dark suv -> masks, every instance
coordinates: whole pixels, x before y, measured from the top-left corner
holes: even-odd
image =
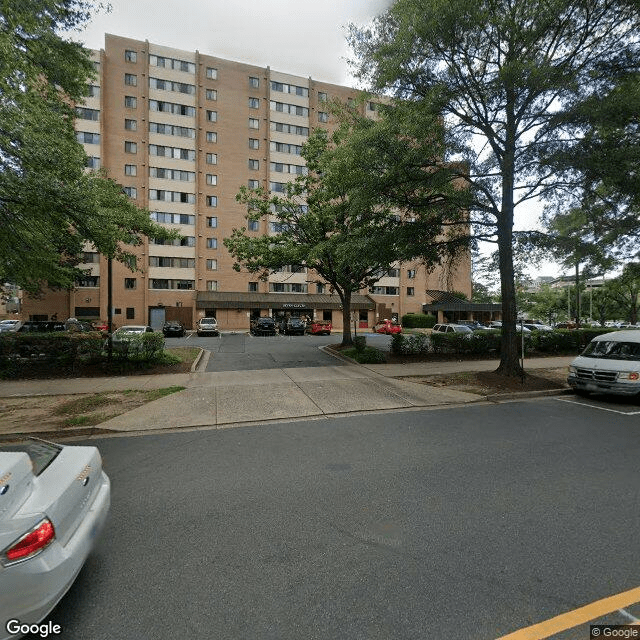
[[[280,327],[280,333],[288,335],[304,335],[306,325],[300,318],[292,317],[286,319],[281,322]]]
[[[252,320],[250,327],[250,333],[253,335],[267,335],[276,336],[276,327],[275,322],[272,318],[266,317],[260,317]]]

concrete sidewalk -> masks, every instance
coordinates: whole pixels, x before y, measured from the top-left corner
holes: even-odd
[[[187,387],[183,391],[167,396],[104,422],[97,427],[65,431],[65,435],[87,435],[91,433],[156,431],[190,427],[225,427],[294,419],[326,417],[373,411],[466,404],[486,400],[481,396],[440,387],[427,386],[405,379],[405,377],[464,371],[494,370],[498,361],[476,361],[373,365],[352,365],[227,372],[197,372],[152,376],[135,376],[4,382],[0,383],[0,397],[33,397],[50,395],[96,393],[102,391],[163,388],[175,385]],[[567,366],[572,357],[528,360],[525,368],[551,368]],[[10,435],[3,430],[0,416],[0,437]],[[45,424],[41,432],[47,432]]]

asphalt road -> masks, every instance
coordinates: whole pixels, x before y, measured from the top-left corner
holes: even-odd
[[[253,427],[91,440],[100,447],[113,489],[109,526],[73,587],[50,618],[63,627],[65,640],[274,639],[306,640],[491,639],[608,596],[639,586],[640,433],[638,417],[550,398],[533,401],[440,410],[400,412]],[[553,637],[584,640],[590,636],[584,626]],[[640,606],[626,611],[640,618]]]
[[[246,332],[224,333],[217,337],[211,336],[198,336],[194,333],[184,338],[167,338],[167,346],[197,346],[209,350],[211,354],[206,371],[230,371],[323,366],[340,366],[342,362],[326,354],[318,348],[323,345],[339,343],[342,336],[335,334],[328,336],[288,336],[279,334],[275,336],[253,336]],[[390,336],[372,334],[367,334],[367,343],[380,349],[388,349],[390,342]]]

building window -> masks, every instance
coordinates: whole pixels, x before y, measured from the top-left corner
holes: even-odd
[[[134,74],[130,74],[126,73],[124,79],[125,85],[133,86],[137,86],[137,75]]]
[[[248,291],[251,292],[257,292],[258,290],[258,282],[249,282],[248,285]]]
[[[212,237],[208,237],[210,238],[207,238],[206,247],[209,249],[217,249],[217,238]]]
[[[328,115],[328,113],[324,112],[318,112],[318,121],[323,123],[327,123],[329,118]]]
[[[260,98],[250,97],[248,99],[248,104],[249,108],[254,108],[256,109],[260,107]]]
[[[275,101],[270,101],[270,108],[274,111],[298,116],[307,117],[309,116],[309,108],[298,105],[288,103],[284,103]]]
[[[218,201],[218,200],[217,196],[213,195],[207,195],[206,198],[206,206],[211,207],[217,207]]]
[[[100,87],[96,85],[89,84],[88,86],[87,84],[88,90],[88,97],[100,97]]]
[[[126,319],[131,320],[135,319],[135,308],[126,308]]]
[[[129,290],[133,290],[137,288],[137,279],[135,278],[125,278],[124,281],[124,288]]]
[[[195,73],[195,63],[187,61],[159,56],[151,54],[149,56],[149,65],[165,68],[172,69],[189,73]]]
[[[256,170],[260,169],[259,168],[259,160],[255,159],[249,159],[248,161],[248,165],[249,169]]]
[[[78,119],[90,120],[93,121],[99,121],[100,110],[92,109],[84,107],[76,107],[76,114]]]
[[[124,186],[123,189],[124,193],[129,197],[133,199],[137,199],[137,189],[134,187],[128,186]]]
[[[323,92],[318,92],[318,102],[327,102],[327,93]]]
[[[217,154],[213,153],[207,153],[206,156],[206,162],[207,164],[216,165],[217,163]]]
[[[137,165],[126,164],[125,167],[125,175],[130,176],[136,176],[137,174]]]
[[[84,132],[78,131],[80,132],[76,132],[76,138],[80,143],[89,144],[100,144],[100,133]]]
[[[215,259],[207,259],[206,262],[206,269],[209,270],[217,270],[217,260]]]
[[[126,108],[130,108],[134,109],[137,108],[137,98],[133,96],[125,96],[124,100],[124,104]]]
[[[407,296],[414,296],[415,294],[415,288],[413,287],[407,287]]]
[[[257,220],[249,220],[248,223],[248,230],[251,231],[259,231],[259,221]]]
[[[259,149],[259,139],[251,138],[249,138],[249,148],[252,149],[256,150]]]
[[[218,291],[218,281],[212,280],[208,280],[206,283],[207,290],[210,291]]]
[[[416,276],[416,270],[414,269],[408,269],[407,273],[407,277],[410,279],[414,279]]]
[[[206,181],[207,185],[216,186],[217,184],[217,175],[210,174],[206,174]]]
[[[125,61],[127,62],[136,63],[137,61],[137,52],[135,51],[129,50],[125,50]]]
[[[76,284],[78,287],[89,288],[95,288],[99,287],[99,276],[90,276],[88,275],[83,277],[76,280]]]
[[[216,68],[208,67],[206,69],[206,77],[210,79],[217,79],[218,76]]]
[[[137,152],[137,143],[135,142],[129,141],[125,141],[125,152],[127,153],[136,154]]]
[[[206,136],[206,141],[212,143],[216,143],[217,141],[217,132],[209,131],[207,131]]]
[[[259,180],[251,179],[249,180],[248,181],[248,187],[251,189],[255,189],[259,188],[260,185]]]
[[[218,224],[218,220],[217,217],[213,216],[214,217],[207,217],[206,219],[207,227],[212,228],[217,228]]]
[[[213,89],[206,89],[205,96],[206,94],[206,99],[212,101],[216,101],[217,99],[217,90]]]
[[[316,293],[319,294],[324,294],[325,292],[325,285],[322,283],[317,283],[316,286]]]
[[[88,156],[86,159],[85,163],[85,167],[92,169],[98,169],[100,166],[100,158],[98,157],[92,156]]]
[[[207,119],[208,121],[213,122],[217,122],[217,111],[208,110],[206,111]]]
[[[249,79],[249,86],[252,88],[259,88],[260,84],[259,78],[250,76]]]
[[[251,129],[255,129],[255,130],[259,129],[259,120],[254,118],[249,118],[249,128]]]
[[[125,129],[133,131],[137,130],[137,120],[131,119],[125,119],[124,124]]]

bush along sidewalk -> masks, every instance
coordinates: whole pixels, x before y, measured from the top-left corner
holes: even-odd
[[[499,331],[480,331],[469,333],[398,334],[393,336],[391,342],[391,354],[403,356],[453,355],[460,356],[466,355],[494,357],[500,353],[500,340],[501,336]],[[577,330],[557,330],[550,332],[535,332],[524,334],[525,353],[539,355],[554,355],[577,354],[597,335],[611,331],[607,329],[581,329]]]
[[[354,347],[349,349],[343,350],[342,354],[357,361],[359,364],[380,364],[386,362],[386,357],[384,352],[366,345],[366,336],[356,336],[354,339]]]

